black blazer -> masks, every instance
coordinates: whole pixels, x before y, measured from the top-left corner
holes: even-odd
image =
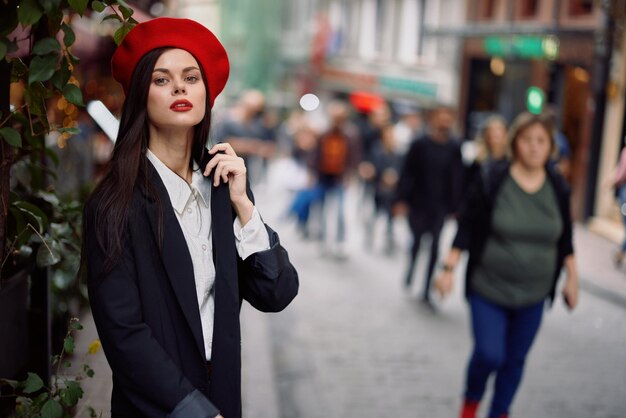
[[[286,251],[280,244],[278,235],[267,226],[271,248],[241,260],[236,250],[233,226],[235,215],[230,203],[228,185],[222,183],[212,189],[211,199],[213,258],[216,270],[215,287],[215,310],[212,353],[212,374],[209,382],[205,364],[205,353],[191,257],[165,187],[149,160],[146,165],[147,179],[159,197],[158,201],[150,200],[144,186],[138,185],[134,194],[125,234],[125,248],[115,267],[106,276],[102,275],[105,256],[95,237],[95,226],[99,220],[96,212],[98,197],[91,198],[84,210],[85,242],[89,296],[94,319],[104,351],[113,373],[113,389],[111,407],[113,417],[215,417],[219,411],[225,418],[241,417],[241,344],[239,314],[243,298],[260,311],[275,312],[284,309],[297,294],[299,282],[297,272],[290,262]],[[211,157],[208,153],[199,167],[204,167]]]

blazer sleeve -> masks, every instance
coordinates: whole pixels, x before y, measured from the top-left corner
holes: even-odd
[[[127,230],[125,247],[119,259],[110,272],[103,274],[105,255],[98,243],[95,234],[95,212],[88,204],[84,215],[85,229],[84,233],[87,270],[89,298],[94,319],[106,356],[115,376],[115,383],[138,411],[147,416],[159,410],[173,418],[193,416],[203,418],[216,417],[219,412],[202,393],[193,386],[154,337],[149,326],[142,320],[141,301],[136,281],[135,259]]]
[[[278,234],[265,224],[270,240],[270,248],[264,251],[256,252],[244,260],[239,259],[239,285],[241,296],[257,309],[264,312],[277,312],[282,310],[296,297],[299,286],[299,278],[296,270],[290,261],[287,252],[280,243]]]

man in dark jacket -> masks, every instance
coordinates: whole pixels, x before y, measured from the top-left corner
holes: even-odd
[[[463,166],[459,142],[451,137],[455,118],[454,112],[450,107],[440,106],[430,112],[428,116],[428,128],[426,134],[414,141],[407,154],[400,177],[395,200],[394,211],[395,215],[407,215],[413,238],[408,269],[405,278],[406,288],[410,287],[422,235],[427,232],[432,238],[430,258],[425,280],[422,298],[425,302],[430,303],[430,283],[437,260],[440,233],[446,217],[455,213],[461,196]]]

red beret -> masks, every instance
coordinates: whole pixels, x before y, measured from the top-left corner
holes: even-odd
[[[184,49],[193,55],[202,67],[207,80],[211,106],[213,106],[214,100],[223,89],[227,81],[229,73],[229,63],[227,54],[223,46],[213,33],[201,24],[189,19],[162,17],[138,24],[128,33],[113,55],[112,60],[112,75],[122,85],[127,95],[133,72],[138,62],[148,52],[159,47],[168,47]]]

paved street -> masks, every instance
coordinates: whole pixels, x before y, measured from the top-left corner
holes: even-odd
[[[382,417],[455,418],[460,404],[465,363],[470,349],[467,309],[462,296],[462,280],[458,279],[454,295],[439,304],[435,313],[418,301],[424,262],[419,263],[413,288],[407,293],[401,284],[409,238],[404,224],[397,225],[399,251],[390,257],[382,254],[382,218],[372,251],[364,250],[355,187],[348,193],[347,210],[349,214],[347,260],[338,260],[320,249],[319,243],[298,238],[292,221],[283,218],[289,195],[280,187],[283,182],[280,171],[272,170],[268,185],[256,187],[257,204],[265,220],[278,231],[300,274],[300,294],[286,310],[279,314],[260,314],[245,304],[242,313],[244,418]],[[584,281],[580,304],[576,312],[568,313],[560,298],[546,315],[536,343],[530,355],[525,378],[513,408],[512,417],[581,418],[614,418],[626,416],[626,270],[618,273],[610,264],[610,254],[615,245],[578,226],[576,235],[580,256],[578,264]],[[87,382],[85,397],[81,405],[90,404],[107,416],[110,391],[109,370],[100,352],[92,361],[97,377]],[[95,334],[88,325],[76,346],[84,347]],[[448,224],[442,246],[448,245],[454,232],[454,226]],[[483,406],[481,418],[487,413]]]
[[[458,278],[455,294],[432,311],[418,302],[425,257],[416,272],[414,288],[408,293],[400,286],[409,238],[403,225],[397,227],[403,249],[390,258],[382,254],[382,221],[373,252],[364,251],[356,203],[357,195],[352,189],[346,213],[350,214],[348,260],[342,262],[323,254],[317,243],[296,238],[292,223],[280,221],[282,212],[274,205],[283,201],[281,192],[268,190],[258,199],[266,220],[277,228],[301,275],[301,293],[288,309],[279,315],[263,316],[244,310],[244,321],[251,317],[253,324],[262,323],[272,344],[271,368],[276,374],[266,381],[275,384],[276,390],[271,399],[277,399],[281,417],[412,417],[455,418],[460,404],[465,363],[470,349],[467,309],[462,296],[462,279]],[[567,312],[561,299],[547,312],[537,341],[531,353],[522,387],[514,404],[513,417],[625,417],[626,411],[626,271],[617,272],[610,263],[610,253],[615,246],[577,226],[577,242],[581,240],[579,265],[584,281],[579,308],[572,313]],[[264,412],[263,402],[250,404],[246,411],[248,417],[271,417]],[[443,246],[447,246],[452,238],[453,226],[448,225]],[[244,369],[256,360],[245,356]]]

